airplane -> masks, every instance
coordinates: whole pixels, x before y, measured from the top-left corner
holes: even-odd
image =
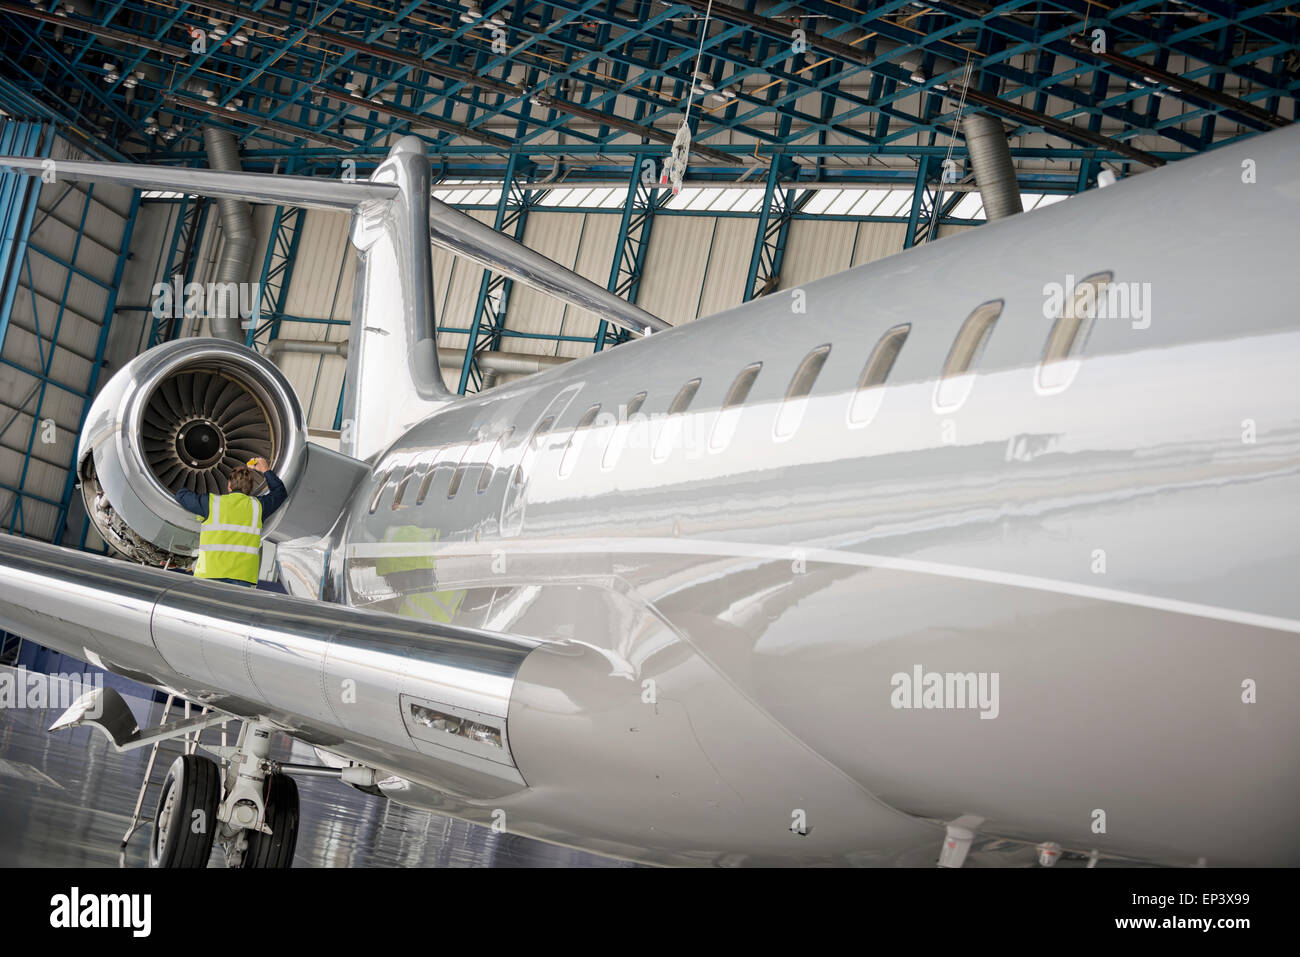
[[[96,163],[60,163],[58,176],[352,212],[358,275],[339,452],[308,442],[294,390],[270,361],[238,344],[204,337],[167,342],[136,357],[96,397],[76,453],[79,483],[97,529],[128,561],[0,535],[0,624],[39,643],[211,709],[191,724],[240,719],[235,746],[172,765],[150,845],[155,867],[203,865],[218,842],[233,865],[276,868],[292,861],[298,809],[291,768],[270,758],[273,730],[313,746],[344,783],[400,803],[600,854],[657,865],[997,865],[1013,850],[1126,865],[1300,865],[1293,810],[1300,797],[1300,589],[1300,318],[1291,286],[1300,208],[1300,128],[1289,126],[674,328],[429,196],[429,162],[418,139],[400,139],[367,182]],[[617,347],[467,397],[450,394],[438,373],[430,242],[548,291],[638,334]],[[292,491],[268,528],[287,593],[240,592],[167,569],[192,560],[198,533],[170,486],[221,480],[232,462],[257,454],[269,459]],[[54,728],[91,724],[124,749],[177,732],[169,726],[141,731],[115,691],[75,704]],[[219,436],[227,457],[202,459],[182,431],[193,421]],[[184,809],[206,809],[220,825],[195,834],[180,825]],[[39,160],[3,158],[4,168],[37,175]]]

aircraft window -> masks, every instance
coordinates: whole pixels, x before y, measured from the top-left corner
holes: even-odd
[[[602,460],[602,470],[608,470],[614,468],[626,444],[629,431],[632,427],[631,418],[638,413],[647,398],[647,393],[643,391],[636,394],[627,404],[623,412],[623,420],[617,424],[612,434]]]
[[[540,449],[555,421],[555,416],[548,416],[540,422],[534,431],[531,442],[533,451]],[[512,481],[515,486],[521,486],[524,482],[524,467],[522,461],[515,469]]]
[[[374,514],[395,470],[392,468],[388,468],[381,474],[377,480],[375,489],[369,507],[369,513]]]
[[[587,410],[575,426],[571,434],[560,464],[558,477],[562,479],[568,477],[572,472],[581,454],[589,430],[600,411],[600,404],[596,403]]]
[[[477,443],[472,440],[465,444],[458,464],[452,476],[447,495],[448,500],[457,495],[465,473],[470,466],[469,460],[472,451]]]
[[[1097,303],[1106,290],[1113,275],[1109,272],[1102,272],[1085,278],[1075,288],[1073,299],[1063,304],[1062,309],[1049,334],[1043,357],[1036,372],[1036,392],[1047,395],[1063,392],[1073,381],[1081,364],[1080,354],[1084,347],[1097,311]]]
[[[733,382],[724,400],[722,409],[711,431],[708,448],[710,452],[721,452],[728,446],[737,427],[743,406],[762,367],[762,362],[749,364],[741,371]]]
[[[689,408],[701,384],[701,378],[694,378],[683,385],[672,401],[668,410],[668,417],[661,426],[652,457],[653,462],[662,462],[670,455],[673,445],[680,441],[682,430],[682,420],[679,416]]]
[[[434,479],[439,471],[439,466],[447,462],[454,456],[459,455],[461,447],[454,445],[437,448],[433,450],[425,467],[425,471],[418,489],[415,505],[420,505],[424,502]]]
[[[936,386],[933,403],[935,412],[941,414],[955,411],[964,403],[973,386],[974,374],[970,371],[982,352],[1004,304],[1001,299],[979,305],[965,320],[951,348],[940,379]]]
[[[875,416],[880,406],[884,392],[883,386],[910,331],[910,324],[902,324],[886,331],[873,350],[864,367],[848,411],[848,423],[850,427],[860,428],[868,424]]]
[[[801,362],[792,379],[778,413],[774,429],[774,438],[779,441],[790,438],[796,431],[802,419],[807,403],[807,398],[831,350],[831,344],[824,344],[810,351]]]
[[[504,446],[516,429],[512,426],[504,431],[498,439],[484,464],[477,487],[477,491],[480,495],[485,492],[489,485],[494,472],[498,453]]]
[[[418,467],[418,463],[413,460],[403,471],[400,479],[397,484],[391,505],[391,509],[395,510],[401,507],[403,497],[414,473]]]

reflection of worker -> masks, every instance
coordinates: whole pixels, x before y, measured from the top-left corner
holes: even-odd
[[[436,562],[432,552],[432,543],[440,539],[440,530],[405,525],[390,527],[385,534],[384,541],[390,543],[430,543],[429,553],[405,555],[386,555],[376,560],[375,569],[401,599],[394,613],[407,617],[422,618],[441,623],[449,623],[456,614],[466,594],[465,589],[437,590]]]
[[[238,466],[232,471],[228,483],[228,494],[201,496],[188,489],[180,489],[175,494],[177,501],[200,519],[199,551],[194,573],[197,578],[213,579],[255,588],[260,568],[261,525],[286,501],[287,491],[264,458],[256,458],[247,466]],[[257,496],[251,495],[257,483],[255,472],[263,473],[269,491]]]

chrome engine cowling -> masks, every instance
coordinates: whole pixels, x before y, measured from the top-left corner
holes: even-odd
[[[255,457],[265,457],[290,490],[303,470],[306,446],[305,415],[293,388],[272,362],[241,345],[220,339],[194,338],[166,343],[136,357],[110,380],[92,404],[77,452],[78,472],[87,512],[104,540],[131,559],[154,565],[189,566],[199,543],[197,520],[175,500],[174,492],[184,486],[201,494],[225,491],[231,470]]]

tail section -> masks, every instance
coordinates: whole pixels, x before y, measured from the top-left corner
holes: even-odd
[[[57,178],[72,181],[104,181],[146,190],[173,190],[261,203],[353,212],[352,239],[358,258],[344,400],[341,451],[356,458],[367,459],[383,450],[408,429],[457,397],[445,388],[437,359],[430,241],[495,271],[641,335],[667,329],[668,324],[519,242],[430,197],[429,163],[422,140],[409,136],[398,141],[367,183],[322,178],[117,163],[59,161],[53,171]],[[0,169],[33,176],[45,173],[40,158],[0,156]]]

